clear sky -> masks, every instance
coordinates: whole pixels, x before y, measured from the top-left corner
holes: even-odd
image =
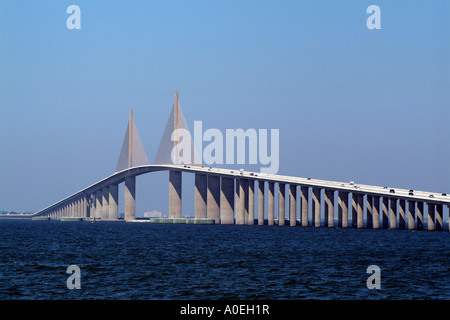
[[[437,192],[450,192],[450,1],[273,1],[250,0],[228,1],[34,1],[0,0],[0,210],[37,211],[115,172],[127,124],[129,109],[133,109],[135,122],[149,159],[153,161],[173,103],[173,93],[178,90],[183,111],[191,130],[195,120],[202,120],[204,128],[280,129],[280,174]],[[150,210],[168,211],[168,172],[137,177],[137,215]],[[183,213],[193,214],[193,178],[186,174],[183,178]],[[381,30],[368,30],[366,8],[373,3],[381,8]],[[69,30],[66,25],[68,5],[77,4],[81,10],[81,30]]]

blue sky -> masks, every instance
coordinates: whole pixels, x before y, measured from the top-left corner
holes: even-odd
[[[154,159],[177,89],[186,119],[192,130],[194,120],[202,120],[204,128],[280,129],[280,174],[450,193],[450,3],[446,1],[122,1],[34,1],[0,0],[0,153],[0,210],[36,211],[113,173],[119,156],[130,108],[134,110],[134,119],[150,161]],[[168,173],[140,176],[137,182],[137,215],[149,210],[167,211]],[[183,206],[185,213],[193,213],[193,177],[183,175]],[[66,26],[67,6],[77,4],[81,10],[81,30],[69,30]],[[366,8],[374,3],[381,8],[381,30],[368,30]]]

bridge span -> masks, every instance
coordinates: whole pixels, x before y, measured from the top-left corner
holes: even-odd
[[[188,164],[177,164],[179,159],[173,160],[170,155],[177,154],[177,143],[170,138],[180,128],[189,130],[178,102],[178,93],[175,93],[175,100],[154,164],[149,164],[130,111],[130,118],[115,173],[39,211],[33,216],[54,219],[66,217],[108,220],[118,220],[118,193],[119,184],[124,183],[124,221],[132,221],[136,219],[135,209],[136,177],[140,175],[160,171],[169,171],[169,219],[180,219],[182,215],[182,173],[190,173],[195,175],[195,196],[194,203],[195,219],[213,219],[216,224],[259,225],[303,226],[355,228],[424,229],[425,217],[428,230],[444,230],[443,211],[446,207],[450,208],[450,195],[439,193],[357,184],[350,182],[340,182],[217,168]]]
[[[118,187],[121,182],[125,184],[124,204],[125,214],[124,221],[135,220],[135,195],[136,177],[143,174],[161,171],[169,171],[169,218],[173,219],[182,218],[182,173],[191,173],[195,175],[195,197],[194,202],[196,219],[213,219],[216,224],[227,224],[250,225],[257,224],[301,226],[349,227],[349,221],[352,227],[360,228],[423,229],[426,208],[428,230],[443,230],[443,211],[445,206],[450,207],[450,195],[420,191],[356,184],[352,182],[340,182],[252,172],[192,165],[145,165],[129,168],[115,173],[37,212],[34,216],[44,216],[54,219],[62,217],[75,217],[114,220],[118,220]],[[273,207],[277,198],[278,208]]]

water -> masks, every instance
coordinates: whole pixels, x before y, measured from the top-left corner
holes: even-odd
[[[205,299],[209,300],[228,299],[450,299],[450,232],[316,228],[264,226],[184,225],[112,222],[99,223],[16,220],[1,219],[0,227],[0,299],[140,299]],[[68,265],[77,264],[81,270],[81,290],[69,290],[66,285]],[[365,283],[370,274],[366,273],[369,264],[381,267],[381,290],[369,290]]]

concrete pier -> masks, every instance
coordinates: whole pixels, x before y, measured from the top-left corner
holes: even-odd
[[[220,177],[213,175],[208,175],[207,182],[207,219],[215,220],[215,224],[220,224]]]
[[[222,177],[221,182],[222,185],[221,190],[221,215],[220,224],[234,224],[234,178]]]
[[[431,230],[435,230],[435,205],[432,203],[428,203],[428,218],[427,220],[428,228],[426,229]]]
[[[319,188],[313,188],[312,197],[312,226],[316,227],[320,227],[320,211],[321,193],[321,189]]]
[[[373,205],[372,209],[373,219],[373,228],[375,229],[379,229],[380,227],[380,197],[378,196],[373,196]]]
[[[258,182],[258,225],[264,225],[264,189],[265,191],[264,181],[260,180]]]
[[[101,219],[102,215],[102,190],[98,190],[97,192],[96,190],[96,211],[95,211],[97,220],[98,219]],[[71,209],[71,217],[74,217],[74,209],[73,204],[72,202]]]
[[[382,201],[382,228],[384,229],[388,228],[389,214],[389,198],[383,196]]]
[[[253,225],[254,223],[254,207],[255,209],[254,202],[255,204],[254,195],[254,191],[255,181],[250,179],[248,182],[249,187],[248,188],[248,213],[247,224],[249,225]]]
[[[124,203],[124,219],[127,220],[135,220],[135,191],[136,179],[134,176],[130,176],[125,178],[125,182]]]
[[[339,191],[338,194],[338,227],[345,228],[349,227],[348,226],[348,194],[350,193],[343,191]]]
[[[237,203],[236,222],[237,225],[242,225],[246,224],[246,218],[248,218],[248,180],[246,179],[236,179],[236,199]]]
[[[357,228],[357,224],[358,218],[357,219],[358,211],[358,203],[357,194],[353,192],[351,197],[352,201],[352,228]]]
[[[405,230],[406,218],[406,201],[403,199],[399,199],[399,229],[403,230],[404,228]]]
[[[195,173],[195,184],[194,215],[196,219],[206,219],[207,217],[207,180],[207,175],[205,174]]]
[[[363,214],[363,194],[358,193],[357,196],[357,228],[362,228],[364,227]]]
[[[417,230],[423,230],[424,222],[423,216],[424,212],[424,204],[422,201],[418,201],[417,204],[417,212],[416,210],[417,218],[417,227],[416,225]]]
[[[410,200],[409,202],[408,200],[408,230],[414,230],[415,228],[415,217],[416,213],[415,206],[415,201]]]
[[[182,199],[182,175],[181,171],[169,170],[169,218],[175,219],[176,218],[181,218],[181,214],[182,208],[181,209]]]
[[[438,231],[442,231],[443,229],[443,205],[441,204],[436,204],[436,214],[435,218],[436,222],[436,230]]]
[[[397,227],[397,199],[395,198],[390,198],[390,210],[389,225],[389,229],[396,229]]]
[[[294,184],[290,184],[289,187],[289,214],[290,226],[296,226],[296,210],[297,186]]]
[[[325,190],[324,211],[324,223],[326,227],[334,227],[334,191],[332,190]]]
[[[286,185],[282,183],[279,183],[278,198],[278,218],[279,222],[278,225],[280,226],[284,226],[285,224],[285,189],[286,191],[285,187]]]
[[[109,193],[108,198],[109,196],[109,206],[108,219],[111,220],[117,220],[118,218],[118,184],[110,184],[108,190],[109,188]]]
[[[270,226],[274,225],[274,183],[272,182],[268,182],[268,225]]]
[[[102,208],[101,219],[104,220],[108,220],[109,218],[109,191],[108,187],[104,187],[102,193]]]
[[[308,217],[308,206],[309,188],[306,186],[302,186],[300,187],[301,215],[301,225],[306,228],[309,224]]]
[[[372,195],[367,195],[366,198],[366,228],[372,229],[373,227],[373,199]]]

